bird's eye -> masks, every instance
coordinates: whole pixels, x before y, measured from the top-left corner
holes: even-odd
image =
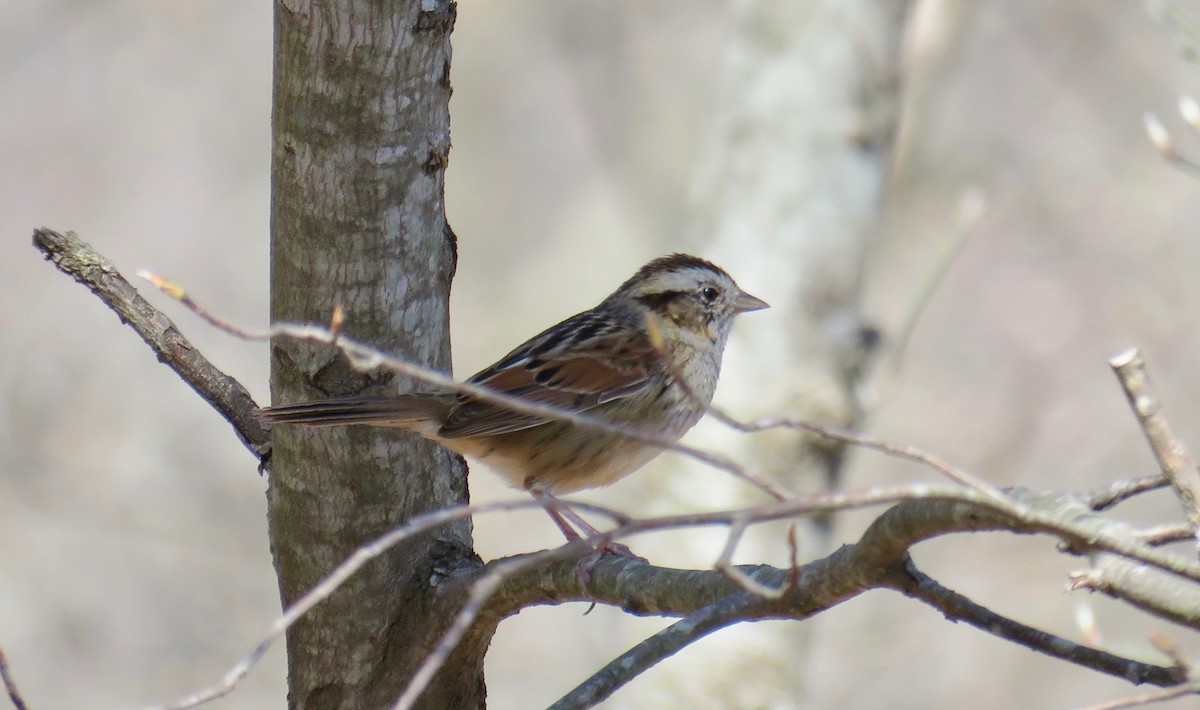
[[[720,292],[715,288],[710,286],[703,289],[700,291],[701,296],[706,302],[711,303],[715,301],[718,297]]]

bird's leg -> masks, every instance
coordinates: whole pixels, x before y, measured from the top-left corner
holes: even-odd
[[[540,502],[547,513],[566,538],[568,542],[572,542],[582,539],[578,531],[573,528],[564,516],[565,509],[559,507],[557,501],[547,493],[535,489],[530,491],[534,498]]]
[[[604,534],[590,524],[570,508],[561,504],[553,495],[543,489],[531,488],[530,492],[533,497],[541,503],[548,514],[563,533],[569,543],[583,538],[598,536]],[[596,547],[597,552],[608,553],[631,558],[646,562],[645,558],[636,555],[625,545],[611,541]]]

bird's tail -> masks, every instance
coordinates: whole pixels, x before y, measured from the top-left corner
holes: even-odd
[[[360,398],[343,398],[319,400],[262,408],[256,411],[263,419],[273,423],[291,423],[318,426],[361,424],[404,427],[419,422],[440,420],[447,413],[449,406],[444,397],[433,395],[405,395],[397,397]]]

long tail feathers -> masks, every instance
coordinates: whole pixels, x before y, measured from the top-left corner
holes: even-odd
[[[409,395],[392,398],[352,398],[320,400],[263,408],[258,410],[259,416],[273,423],[291,423],[318,426],[365,424],[402,426],[406,423],[440,419],[445,413],[447,404],[436,396]]]

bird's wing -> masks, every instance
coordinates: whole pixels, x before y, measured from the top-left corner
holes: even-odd
[[[585,312],[554,326],[521,346],[495,364],[472,377],[469,381],[528,402],[554,406],[581,413],[606,402],[632,396],[648,389],[658,355],[646,334],[614,319],[591,312]],[[462,395],[438,433],[447,438],[500,434],[537,426],[551,420],[514,412],[501,406]]]

